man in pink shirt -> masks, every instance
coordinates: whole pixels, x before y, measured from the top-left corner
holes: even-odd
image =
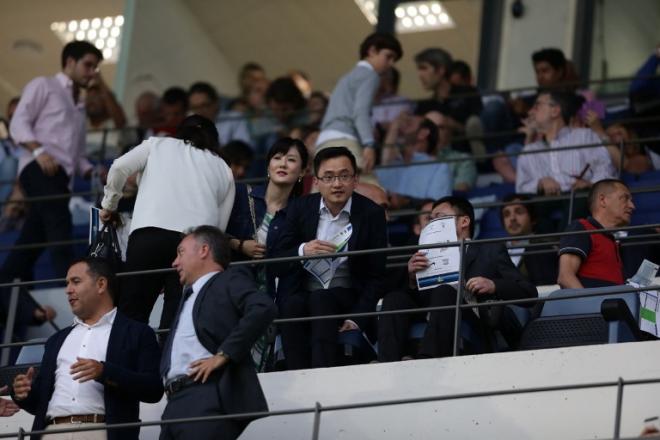
[[[80,93],[96,75],[98,65],[103,58],[102,53],[91,43],[84,41],[74,41],[64,46],[61,57],[62,71],[54,76],[35,78],[26,85],[10,125],[10,132],[15,142],[23,147],[26,153],[19,160],[19,181],[28,198],[68,194],[70,190],[73,175],[77,173],[83,175],[90,174],[93,165],[84,157],[85,145],[85,112]],[[65,196],[58,199],[31,203],[25,222],[15,245],[24,245],[32,243],[66,241],[72,238],[72,221],[68,206],[69,198]],[[31,279],[34,264],[42,252],[43,248],[12,250],[0,270],[0,282],[10,282],[14,278]],[[51,247],[51,260],[57,276],[64,276],[73,255],[72,247],[68,245]],[[19,309],[19,315],[26,312],[38,321],[48,318],[39,308],[31,312]],[[0,307],[4,305],[6,295],[1,295]]]

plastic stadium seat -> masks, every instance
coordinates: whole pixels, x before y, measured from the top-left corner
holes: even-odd
[[[478,239],[494,238],[498,238],[507,236],[507,233],[502,224],[500,219],[499,208],[489,208],[481,219],[480,224]]]
[[[528,323],[523,333],[520,349],[535,349],[634,341],[638,339],[637,317],[639,313],[639,301],[637,293],[602,295],[605,293],[618,290],[621,286],[612,287],[585,289],[564,289],[550,293],[549,298],[558,298],[583,293],[593,294],[587,297],[548,301],[544,304],[540,317]]]
[[[35,373],[38,372],[44,353],[45,347],[45,339],[36,339],[29,342],[43,342],[44,344],[23,346],[20,351],[14,365],[7,366],[0,368],[0,387],[12,383],[14,378],[18,374],[25,373],[29,367],[35,367]]]
[[[376,353],[374,349],[367,339],[366,339],[361,330],[350,330],[338,333],[338,343],[343,354],[345,361],[350,364],[365,363],[372,361],[376,358]]]

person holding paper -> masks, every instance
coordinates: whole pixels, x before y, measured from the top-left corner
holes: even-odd
[[[512,262],[503,243],[472,244],[467,243],[464,257],[461,262],[463,272],[464,292],[463,302],[480,302],[500,299],[504,300],[536,297],[538,293],[535,287],[523,277]],[[423,358],[451,356],[453,352],[455,310],[429,312],[428,324],[417,352],[411,353],[407,352],[409,326],[413,323],[426,320],[427,313],[380,315],[378,323],[379,362],[397,361],[408,356]],[[424,307],[448,306],[456,304],[457,288],[450,284],[442,284],[430,290],[417,290],[416,273],[429,268],[429,261],[425,251],[418,251],[408,260],[409,288],[390,292],[384,297],[382,311]],[[470,202],[463,197],[449,196],[438,200],[434,203],[431,215],[433,219],[450,216],[455,219],[457,240],[470,240],[474,233],[474,210]],[[505,315],[499,326],[508,342],[514,345],[521,329],[516,329]],[[486,331],[479,318],[471,309],[462,309],[463,318],[482,331]],[[486,317],[486,313],[481,312],[482,319]]]
[[[310,256],[365,249],[385,248],[387,244],[385,213],[384,209],[363,196],[354,192],[358,182],[356,159],[347,147],[329,147],[318,152],[314,160],[314,182],[320,192],[291,201],[287,210],[286,223],[275,248],[267,253],[271,257]],[[275,264],[275,272],[280,278],[280,286],[288,286],[286,291],[277,290],[281,318],[374,311],[384,289],[385,255],[379,252],[366,255],[297,261]],[[368,332],[369,318],[356,318],[352,320],[327,319],[281,325],[283,347],[288,369],[333,366],[337,364],[337,332],[360,329]]]

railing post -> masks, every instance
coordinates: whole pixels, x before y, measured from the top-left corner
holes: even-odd
[[[620,431],[622,410],[623,388],[624,384],[623,380],[620,376],[618,380],[617,391],[617,395],[616,408],[615,419],[614,432],[613,439],[620,439]]]
[[[11,288],[10,299],[8,309],[6,322],[4,331],[3,344],[8,344],[12,342],[17,312],[20,287],[16,285]],[[2,354],[0,356],[0,366],[8,366],[11,351],[11,347],[7,347],[2,350]],[[20,282],[20,279],[16,278],[15,277],[14,282]]]
[[[619,166],[618,177],[621,178],[622,172],[623,174],[624,160],[624,142],[622,139],[619,144],[619,154],[620,152]]]
[[[459,249],[459,270],[458,289],[456,298],[455,311],[454,335],[453,356],[457,356],[458,352],[458,347],[460,335],[460,331],[461,313],[460,304],[463,297],[464,285],[464,268],[465,240],[461,238]]]
[[[17,440],[23,440],[25,437],[25,430],[21,427],[18,432],[17,435]]]
[[[575,190],[573,187],[570,192],[569,204],[568,215],[567,223],[569,224],[572,223],[573,212],[575,196]]]
[[[321,412],[322,408],[320,403],[316,402],[315,404],[314,419],[313,427],[312,440],[318,440],[319,436],[320,426],[320,422]]]

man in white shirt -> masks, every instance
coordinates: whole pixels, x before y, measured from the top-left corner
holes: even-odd
[[[285,228],[275,249],[268,249],[269,256],[309,256],[347,251],[382,248],[388,247],[384,209],[365,197],[354,192],[358,182],[355,156],[345,147],[329,147],[317,152],[314,161],[315,183],[318,187],[319,193],[296,199],[288,206]],[[384,290],[385,254],[375,253],[369,255],[298,261],[275,265],[275,271],[279,278],[277,300],[282,318],[335,314],[373,312]],[[334,366],[338,364],[337,349],[338,332],[357,330],[369,333],[373,322],[365,317],[338,320],[322,319],[305,323],[285,324],[280,326],[287,369]]]
[[[71,428],[80,425],[97,424],[102,428],[104,424],[139,422],[139,401],[154,403],[160,400],[163,390],[158,374],[159,350],[154,331],[146,325],[129,319],[116,310],[113,299],[116,292],[117,280],[109,264],[103,260],[87,257],[74,263],[68,270],[66,291],[68,300],[75,318],[73,326],[63,329],[48,339],[39,373],[30,368],[25,374],[18,375],[14,378],[12,397],[19,406],[35,416],[32,430]],[[138,439],[139,428],[90,431],[64,435],[49,435],[48,439]]]
[[[575,112],[574,97],[571,93],[554,91],[540,92],[529,114],[533,128],[544,136],[543,140],[526,145],[523,152],[548,151],[544,153],[522,154],[518,160],[516,176],[516,193],[537,193],[547,195],[555,195],[564,192],[589,188],[592,183],[602,179],[615,177],[615,170],[607,150],[604,146],[596,146],[589,148],[556,151],[564,147],[579,145],[601,144],[600,138],[589,128],[572,128],[568,125],[570,118]]]

